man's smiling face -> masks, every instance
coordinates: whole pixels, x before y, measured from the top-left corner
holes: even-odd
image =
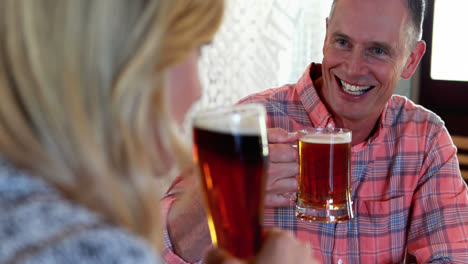
[[[323,49],[324,57],[322,65],[324,84],[320,92],[322,98],[338,120],[357,121],[368,120],[375,123],[395,89],[401,76],[408,78],[412,73],[408,74],[407,60],[410,53],[409,34],[410,16],[404,0],[338,0],[333,15],[327,23],[327,33]]]

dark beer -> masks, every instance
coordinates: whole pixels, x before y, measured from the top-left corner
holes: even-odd
[[[261,247],[262,239],[264,183],[267,164],[267,157],[264,152],[261,137],[252,133],[242,134],[233,134],[209,130],[195,126],[193,131],[194,139],[194,158],[200,169],[208,216],[209,225],[212,239],[215,245],[226,250],[234,256],[245,259],[255,255]]]
[[[300,174],[299,178],[298,203],[301,206],[309,209],[309,212],[313,212],[309,218],[307,214],[299,216],[306,220],[313,220],[333,222],[334,221],[343,221],[352,218],[352,212],[346,212],[349,210],[350,194],[349,178],[350,170],[350,139],[331,134],[332,135],[306,135],[299,139]]]

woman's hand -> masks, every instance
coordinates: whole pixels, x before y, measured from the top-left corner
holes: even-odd
[[[308,264],[315,263],[311,256],[311,251],[309,246],[298,241],[290,234],[284,231],[274,229],[269,231],[264,244],[259,254],[253,259],[247,262],[247,261],[237,259],[231,256],[221,249],[212,248],[208,251],[204,260],[204,263],[211,264],[257,264],[282,264],[286,263],[303,264]]]

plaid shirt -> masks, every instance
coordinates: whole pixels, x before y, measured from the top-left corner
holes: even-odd
[[[368,140],[352,147],[351,173],[352,193],[355,218],[344,223],[311,223],[295,219],[295,206],[270,209],[265,209],[264,228],[275,226],[294,233],[298,239],[310,244],[313,256],[322,263],[400,263],[404,261],[423,263],[468,263],[468,198],[466,185],[461,177],[455,147],[442,121],[435,114],[413,103],[405,97],[392,96],[381,116],[378,128]],[[268,127],[280,127],[289,131],[295,131],[308,127],[318,127],[335,126],[332,116],[317,94],[313,81],[321,77],[321,65],[312,64],[297,83],[261,92],[242,99],[239,103],[263,103],[268,111]],[[166,245],[171,243],[166,239]]]

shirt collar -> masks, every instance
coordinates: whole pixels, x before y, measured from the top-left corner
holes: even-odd
[[[296,84],[296,88],[299,98],[303,105],[312,123],[313,127],[326,127],[330,124],[333,128],[335,125],[332,116],[318,95],[314,82],[322,76],[321,64],[311,63],[307,69]]]

